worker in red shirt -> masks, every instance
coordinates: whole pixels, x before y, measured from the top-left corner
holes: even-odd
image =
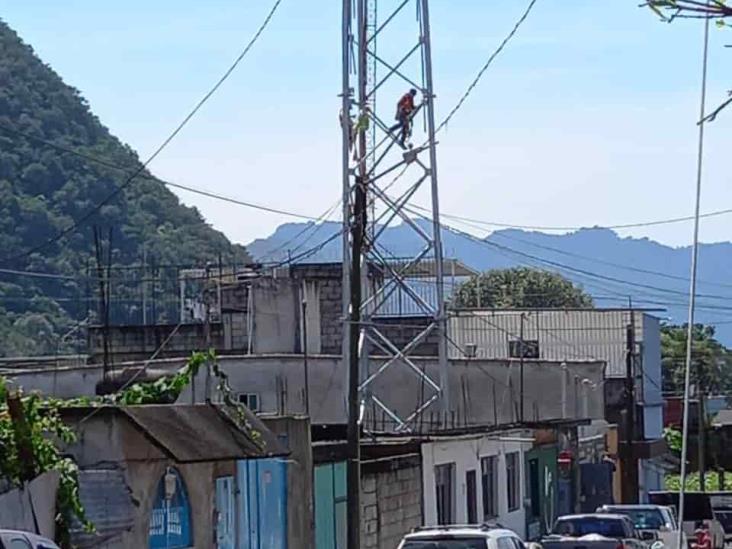
[[[411,89],[401,97],[397,104],[396,114],[395,119],[399,122],[390,129],[392,132],[400,128],[399,143],[404,147],[406,139],[411,135],[411,123],[413,114],[415,111],[415,98],[417,93],[417,89]]]
[[[708,528],[705,522],[699,521],[696,526],[695,533],[696,540],[692,544],[692,549],[712,549],[712,539],[709,533]]]

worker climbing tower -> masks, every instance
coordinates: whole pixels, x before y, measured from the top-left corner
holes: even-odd
[[[442,248],[439,219],[434,102],[428,0],[343,0],[342,43],[342,84],[343,270],[344,364],[348,366],[349,441],[353,446],[359,425],[375,430],[411,432],[419,428],[426,412],[448,411],[446,327]],[[399,223],[408,228],[420,245],[420,252],[411,256],[383,245],[384,233]],[[413,376],[419,388],[406,412],[403,403],[408,394],[400,396],[401,406],[389,401],[382,387],[396,379],[395,374]],[[416,89],[416,108],[410,115],[411,134],[402,145],[395,115],[397,101],[411,89]],[[411,337],[395,339],[386,327],[398,316],[418,318],[421,324],[411,330]],[[421,346],[437,346],[437,367],[426,368],[423,362],[412,359]],[[416,203],[431,210],[431,216],[415,215]]]

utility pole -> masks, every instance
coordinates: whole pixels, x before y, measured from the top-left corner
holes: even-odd
[[[638,467],[634,447],[634,442],[636,438],[635,427],[635,408],[636,404],[635,395],[635,312],[630,308],[631,319],[626,329],[626,359],[625,396],[626,421],[625,426],[625,443],[622,447],[623,451],[622,468],[622,485],[621,489],[623,504],[637,503],[638,497]]]
[[[304,389],[305,407],[306,415],[310,417],[310,398],[308,353],[307,308],[307,299],[305,289],[305,282],[303,282],[303,293],[301,305],[302,327],[302,342],[303,357],[304,379]]]
[[[524,421],[524,361],[526,349],[524,342],[524,313],[522,312],[520,316],[520,331],[519,335],[520,341],[519,340],[520,352],[520,409],[519,420],[522,424]]]
[[[697,439],[698,451],[698,464],[700,491],[704,492],[706,484],[706,443],[707,439],[706,432],[706,388],[705,384],[706,380],[704,370],[703,360],[697,359],[696,365],[697,381],[698,410],[697,414],[698,424],[698,435]]]

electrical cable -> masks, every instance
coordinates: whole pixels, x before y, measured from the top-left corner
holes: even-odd
[[[135,177],[159,183],[164,185],[237,205],[310,221],[319,221],[317,217],[254,203],[200,189],[190,186],[164,180],[154,176],[142,173]],[[87,154],[75,149],[59,145],[39,137],[7,127],[0,120],[0,131],[19,136],[35,141],[63,153],[67,153],[100,165],[127,173],[134,173],[135,169]]]
[[[460,109],[480,81],[484,74],[526,20],[536,4],[537,0],[531,0],[524,12],[512,29],[497,48],[487,60],[458,102],[440,124],[435,131],[436,133],[443,129]]]
[[[37,252],[56,242],[73,231],[90,218],[134,181],[136,177],[146,169],[149,165],[172,141],[228,78],[247,54],[270,22],[282,0],[275,0],[274,4],[264,21],[243,50],[224,74],[159,146],[137,170],[90,210],[70,225],[46,241],[18,255],[4,258],[3,261],[12,262]]]

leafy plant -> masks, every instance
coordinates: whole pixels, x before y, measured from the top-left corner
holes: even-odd
[[[680,453],[682,450],[682,433],[676,429],[668,427],[663,429],[663,434],[664,438],[669,449],[675,452]]]
[[[732,490],[732,472],[728,471],[724,475],[724,486],[719,487],[719,476],[715,473],[708,472],[705,476],[705,491],[728,490]],[[693,491],[699,491],[700,487],[699,478],[699,474],[695,472],[687,475],[685,484],[686,490]],[[665,485],[667,490],[674,491],[678,491],[680,487],[680,475],[676,474],[668,474],[665,478]]]
[[[20,391],[9,392],[5,378],[0,375],[0,462],[0,475],[15,486],[22,487],[36,476],[51,471],[57,471],[60,477],[57,495],[57,511],[56,521],[59,540],[64,540],[68,535],[69,528],[74,518],[80,522],[89,531],[93,530],[93,526],[86,518],[78,490],[78,469],[73,460],[63,455],[59,448],[59,444],[72,444],[76,439],[75,433],[61,420],[58,401],[50,403],[37,394],[24,394]],[[22,418],[14,419],[10,406],[15,406]]]

